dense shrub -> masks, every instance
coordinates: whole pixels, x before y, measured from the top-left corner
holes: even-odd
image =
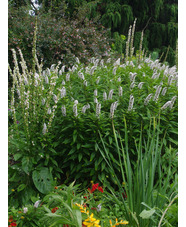
[[[107,30],[102,26],[95,26],[93,22],[87,20],[81,21],[75,20],[71,21],[63,18],[59,20],[51,17],[50,14],[39,14],[37,20],[38,25],[37,36],[37,53],[40,58],[44,59],[43,63],[44,67],[48,67],[52,64],[56,63],[60,60],[65,65],[72,66],[74,56],[78,56],[81,62],[87,63],[88,58],[92,56],[108,56],[110,51],[107,35],[108,30]],[[9,46],[9,59],[10,65],[12,62],[11,48],[15,49],[20,48],[22,51],[29,67],[31,67],[32,60],[31,60],[33,40],[33,35],[35,23],[35,17],[29,15],[28,12],[23,9],[15,10],[11,10],[11,7],[9,10],[9,38],[8,42]]]
[[[150,122],[155,118],[160,118],[161,126],[160,137],[163,139],[165,147],[173,146],[176,154],[177,144],[177,75],[176,67],[171,68],[149,58],[141,59],[133,57],[133,61],[127,61],[120,65],[120,58],[115,62],[109,63],[110,59],[105,63],[100,59],[91,59],[91,63],[87,66],[80,64],[78,58],[72,68],[68,68],[69,72],[65,73],[64,66],[56,65],[52,65],[50,69],[42,70],[41,65],[38,65],[37,73],[33,75],[32,72],[28,72],[25,64],[22,58],[22,73],[20,73],[16,60],[16,56],[14,52],[15,69],[12,74],[13,80],[12,94],[10,102],[10,117],[13,118],[13,123],[10,127],[10,155],[16,163],[10,167],[10,174],[14,174],[10,181],[10,194],[12,188],[16,188],[21,180],[22,183],[20,200],[24,198],[23,193],[28,193],[27,187],[34,188],[45,194],[52,187],[53,177],[57,177],[61,181],[69,181],[75,178],[79,182],[83,180],[84,186],[91,180],[98,180],[103,182],[109,175],[109,171],[103,158],[98,150],[97,144],[101,143],[98,131],[105,136],[103,138],[112,159],[114,167],[119,170],[112,130],[112,121],[117,129],[123,136],[124,130],[124,117],[127,121],[129,137],[130,157],[134,162],[136,157],[135,148],[135,143],[139,137],[139,132],[143,129],[144,139]],[[37,176],[40,176],[41,182]]]

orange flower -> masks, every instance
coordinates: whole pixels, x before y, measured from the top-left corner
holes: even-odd
[[[52,209],[51,212],[54,213],[60,208],[56,207]]]
[[[9,216],[9,218],[8,222],[13,222],[13,216],[11,216],[13,215]]]

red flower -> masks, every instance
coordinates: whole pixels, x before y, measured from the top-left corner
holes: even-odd
[[[60,208],[56,207],[52,209],[51,212],[54,213]]]
[[[93,207],[92,206],[91,210],[97,210],[97,208]]]
[[[103,189],[100,185],[98,188],[99,191],[103,193]]]
[[[92,186],[91,192],[94,192],[98,187],[99,183],[95,184]]]
[[[9,218],[8,222],[13,222],[13,216],[11,216],[13,215],[9,216]]]
[[[16,226],[18,225],[14,222],[13,222],[9,225],[12,226]]]
[[[98,183],[92,185],[92,189],[88,188],[88,190],[91,194],[92,193],[97,189],[101,192],[103,193],[103,188],[101,186],[97,186],[100,184]]]

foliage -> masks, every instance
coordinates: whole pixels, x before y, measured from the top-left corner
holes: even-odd
[[[9,223],[16,223],[17,226],[41,226],[45,227],[52,226],[64,226],[62,227],[73,226],[79,227],[98,224],[94,226],[101,226],[105,227],[110,226],[114,226],[110,223],[117,223],[117,225],[121,224],[125,225],[129,222],[116,218],[119,216],[114,217],[110,217],[110,211],[105,203],[105,199],[103,196],[104,193],[107,194],[106,190],[103,193],[103,188],[96,184],[92,184],[92,192],[89,188],[86,192],[80,190],[78,185],[74,185],[75,181],[68,186],[64,185],[55,186],[51,192],[45,196],[42,200],[38,200],[34,199],[33,203],[17,208],[9,208]]]
[[[40,14],[37,18],[38,23],[37,36],[37,51],[38,57],[44,59],[43,64],[45,68],[50,66],[52,64],[56,64],[60,60],[65,65],[72,66],[74,56],[77,56],[82,62],[87,63],[87,59],[93,56],[109,56],[110,49],[108,40],[107,35],[108,30],[104,29],[104,27],[100,26],[95,27],[94,23],[90,21],[68,20],[63,18],[59,20],[55,19],[48,14]],[[8,39],[9,47],[9,61],[11,65],[13,61],[11,53],[11,49],[21,49],[29,68],[31,68],[32,61],[30,58],[32,51],[33,42],[33,38],[35,23],[35,18],[29,15],[28,12],[23,9],[16,10],[12,10],[12,8],[9,8],[9,41]]]
[[[32,227],[41,226],[46,227],[46,225],[41,225],[41,219],[45,213],[44,209],[41,206],[41,201],[39,200],[31,204],[27,205],[24,207],[14,208],[16,207],[9,207],[8,213],[9,217],[9,226],[17,226],[21,227],[28,226]],[[15,225],[11,225],[12,221],[14,221],[12,222],[17,224]]]
[[[13,80],[13,84],[10,103],[11,112],[10,117],[13,121],[9,128],[11,133],[9,139],[10,144],[9,149],[11,160],[16,161],[10,168],[17,168],[9,190],[17,188],[20,183],[24,184],[23,190],[27,191],[27,186],[36,189],[45,194],[53,184],[53,178],[57,177],[60,180],[68,182],[76,179],[79,183],[83,178],[85,187],[90,180],[103,182],[110,173],[103,158],[98,151],[97,143],[100,144],[98,129],[104,136],[104,142],[108,145],[110,153],[114,161],[115,168],[119,169],[117,158],[114,148],[115,144],[112,132],[112,121],[124,133],[124,129],[121,124],[125,116],[127,122],[130,137],[129,144],[131,151],[131,159],[135,159],[136,155],[134,141],[142,127],[144,131],[144,138],[149,124],[149,120],[160,115],[161,123],[161,127],[160,137],[164,139],[164,146],[169,148],[170,144],[174,150],[174,155],[177,151],[177,73],[175,67],[169,68],[168,66],[160,64],[157,59],[154,63],[150,58],[140,59],[140,64],[136,58],[132,57],[133,61],[128,61],[121,65],[119,60],[109,63],[105,63],[100,59],[91,59],[91,63],[86,67],[79,63],[78,59],[72,68],[68,68],[68,72],[64,72],[65,66],[60,67],[61,63],[56,66],[52,65],[50,69],[43,70],[35,55],[36,69],[36,73],[29,72],[26,67],[21,51],[19,53],[21,58],[22,74],[19,69],[15,52],[13,52],[15,65],[14,71],[9,70]],[[37,176],[43,174],[42,180],[40,182]],[[19,170],[23,178],[20,177]]]
[[[134,18],[138,18],[136,26],[137,31],[145,30],[144,35],[144,39],[149,41],[144,46],[145,49],[152,51],[158,48],[160,51],[162,46],[168,47],[169,46],[175,50],[176,43],[178,35],[178,6],[177,1],[171,2],[166,2],[162,0],[154,1],[150,1],[145,0],[135,1],[136,0],[122,2],[121,0],[109,1],[100,0],[92,3],[95,3],[90,5],[91,11],[95,11],[94,12],[93,16],[90,12],[90,19],[99,14],[100,16],[100,22],[105,26],[111,29],[112,33],[117,32],[121,34],[127,35],[128,28],[133,22]],[[173,67],[175,59],[173,55],[168,60],[169,64]],[[139,46],[135,43],[139,41],[134,40],[134,47]]]
[[[170,185],[172,180],[171,167],[171,159],[169,159],[169,163],[166,173],[162,168],[162,162],[163,142],[159,140],[160,125],[154,118],[153,127],[151,130],[151,124],[149,125],[148,138],[147,140],[143,140],[142,132],[141,130],[139,142],[136,142],[136,147],[137,157],[135,166],[132,165],[129,150],[130,152],[130,147],[128,146],[129,136],[126,121],[124,121],[125,129],[124,138],[121,137],[120,134],[113,124],[113,129],[116,145],[116,151],[118,154],[119,165],[121,169],[120,174],[122,177],[122,184],[117,172],[112,158],[109,153],[100,133],[100,135],[102,142],[102,148],[99,147],[100,152],[107,163],[110,171],[111,180],[117,184],[119,189],[119,194],[116,194],[110,186],[111,196],[115,202],[123,208],[126,217],[129,221],[130,225],[135,226],[161,226],[162,221],[167,226],[175,226],[175,220],[171,221],[172,219],[168,217],[170,224],[165,217],[164,207],[167,207],[166,212],[177,197],[177,180],[177,176]],[[167,200],[172,202],[167,206]],[[148,210],[144,209],[144,206],[149,209]],[[172,200],[173,195],[176,197]],[[176,216],[176,209],[175,214]]]
[[[152,1],[142,0],[138,1],[134,0],[124,2],[120,0],[109,1],[101,0],[94,1],[88,0],[66,0],[61,1],[57,0],[53,1],[49,0],[41,0],[37,1],[40,5],[39,9],[35,8],[31,0],[27,1],[21,1],[13,0],[9,2],[9,22],[10,24],[9,29],[13,36],[9,42],[14,49],[17,44],[23,51],[25,58],[30,49],[29,48],[24,51],[20,40],[30,41],[29,33],[32,33],[32,28],[30,31],[30,19],[28,22],[28,9],[33,9],[36,15],[39,15],[41,21],[46,20],[43,18],[50,18],[53,24],[49,26],[55,27],[56,23],[61,25],[65,21],[69,26],[65,28],[73,32],[68,28],[73,25],[68,21],[78,21],[78,26],[74,29],[79,29],[90,26],[89,21],[87,25],[87,21],[91,20],[95,22],[94,26],[99,28],[100,23],[111,30],[110,39],[116,31],[121,35],[127,36],[127,32],[129,27],[136,17],[138,19],[136,26],[137,32],[144,30],[144,40],[146,40],[144,47],[146,50],[153,51],[157,48],[159,53],[162,46],[169,47],[175,51],[176,47],[176,42],[178,38],[178,1],[170,1],[160,0]],[[67,35],[65,38],[66,43],[62,42],[62,38],[57,35],[60,31],[54,31],[55,29],[50,29],[52,33],[46,35],[46,22],[43,22],[44,29],[42,31],[43,37],[41,34],[41,52],[40,56],[44,57],[51,64],[56,63],[50,54],[52,50],[52,56],[54,56],[55,60],[60,58],[60,53],[64,54],[64,49],[62,45],[66,47],[69,50],[68,46],[72,44],[72,42],[76,41],[76,47],[72,45],[72,49],[79,53],[82,49],[78,47],[78,40],[71,39],[73,38]],[[23,27],[22,22],[26,25],[28,33],[27,34],[16,32],[17,28]],[[172,67],[175,61],[175,56],[171,54],[167,60]],[[135,51],[138,50],[139,37],[134,40]],[[45,45],[49,45],[50,42],[52,45],[51,50],[45,49]],[[12,10],[14,13],[13,27],[11,24],[11,20]],[[27,14],[19,13],[26,10],[21,7],[27,7]],[[54,42],[59,39],[60,42]],[[76,56],[80,57],[79,55],[75,53]],[[93,35],[89,33],[88,36]],[[18,14],[16,12],[18,8]],[[119,48],[120,53],[121,48]]]
[[[125,44],[126,42],[125,43],[126,37],[123,35],[119,35],[118,31],[117,33],[116,31],[113,35],[114,41],[116,42],[112,43],[112,44],[111,46],[114,51],[117,51],[121,56],[124,51]]]

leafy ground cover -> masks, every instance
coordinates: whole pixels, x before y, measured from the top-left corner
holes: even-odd
[[[126,48],[125,60],[113,59],[91,58],[88,65],[80,62],[78,58],[74,58],[74,63],[70,68],[60,62],[56,65],[44,69],[42,63],[38,61],[36,54],[36,29],[35,32],[34,47],[32,52],[34,60],[32,70],[28,69],[21,50],[12,50],[14,62],[14,68],[9,67],[9,72],[12,77],[12,85],[9,100],[9,226],[115,226],[119,225],[140,226],[177,226],[177,143],[178,111],[177,93],[178,75],[176,66],[170,67],[146,56],[142,51],[142,36],[139,50],[137,55],[133,55],[133,43],[134,29],[130,28]],[[18,54],[22,62],[18,64]]]

